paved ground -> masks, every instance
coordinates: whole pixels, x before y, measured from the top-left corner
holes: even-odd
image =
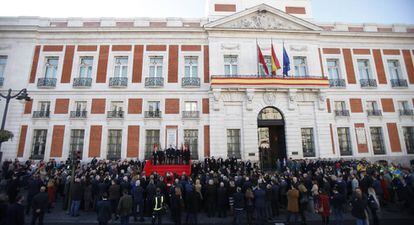
[[[70,217],[66,212],[62,210],[59,201],[55,209],[45,215],[45,225],[56,225],[60,224],[67,225],[82,225],[97,224],[96,219],[96,214],[92,212],[81,212],[80,217]],[[382,209],[379,214],[381,225],[414,225],[414,215],[411,215],[407,212],[398,211],[395,206],[390,206]],[[204,213],[199,213],[198,218],[199,224],[206,225],[217,225],[232,224],[232,219],[229,215],[227,218],[207,218]],[[307,213],[306,216],[308,221],[307,225],[318,225],[322,224],[319,215],[311,213]],[[266,225],[285,225],[285,213],[282,212],[281,216],[271,221],[268,221]],[[356,225],[354,218],[349,214],[345,214],[345,221],[344,225]],[[132,217],[129,224],[151,224],[151,218],[145,218],[145,222],[134,222]],[[163,219],[163,224],[173,224],[168,214]],[[26,223],[30,225],[30,215],[26,217]],[[119,220],[113,221],[109,224],[120,224]],[[331,218],[330,224],[335,224],[334,218]],[[183,213],[183,224],[185,224],[185,213]],[[299,222],[295,224],[301,224]]]

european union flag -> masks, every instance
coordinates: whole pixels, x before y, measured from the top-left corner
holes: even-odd
[[[283,74],[284,76],[288,76],[288,72],[290,71],[290,62],[289,57],[286,51],[285,47],[283,47]]]

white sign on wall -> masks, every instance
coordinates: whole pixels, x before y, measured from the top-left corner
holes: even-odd
[[[171,146],[176,147],[177,145],[177,129],[173,128],[175,129],[167,129],[167,135],[166,133],[167,137],[167,147],[166,145],[167,149],[171,144]]]
[[[360,127],[358,128],[354,128],[356,129],[356,133],[357,139],[358,144],[366,144],[367,140],[366,142],[365,128],[364,127]]]

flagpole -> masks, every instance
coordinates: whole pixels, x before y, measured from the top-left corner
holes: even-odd
[[[259,52],[258,47],[259,49],[257,38],[256,39],[256,58],[257,72],[257,76],[259,76],[259,60],[258,56]]]
[[[285,70],[284,65],[285,67],[284,57],[284,53],[285,49],[284,44],[284,39],[282,39],[282,75],[283,79],[285,77],[285,73],[284,72]]]
[[[273,45],[273,40],[271,37],[271,53],[270,51],[271,57],[271,70],[273,70],[273,60],[276,60],[274,59],[273,58],[273,50],[274,52]],[[276,68],[274,76],[277,76],[277,70]],[[272,71],[271,72],[271,76],[273,76]]]

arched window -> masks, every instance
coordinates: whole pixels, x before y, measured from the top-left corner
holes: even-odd
[[[282,115],[276,108],[271,107],[267,107],[263,109],[262,109],[259,114],[258,117],[259,120],[283,120],[283,116]]]

